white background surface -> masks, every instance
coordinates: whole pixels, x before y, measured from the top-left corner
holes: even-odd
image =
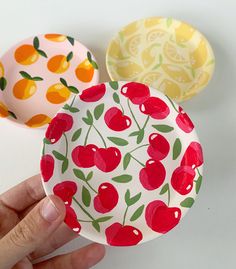
[[[150,269],[189,268],[193,269],[202,268],[235,268],[236,264],[236,169],[236,36],[235,28],[236,22],[236,0],[202,0],[179,0],[175,1],[165,0],[121,0],[117,1],[105,0],[94,1],[68,0],[43,0],[39,1],[27,0],[0,0],[0,55],[4,52],[7,48],[20,40],[39,33],[56,32],[70,35],[78,39],[92,50],[97,58],[102,71],[101,81],[109,80],[105,68],[105,50],[110,38],[123,26],[130,22],[139,18],[151,16],[170,16],[190,23],[200,30],[207,36],[213,47],[216,58],[216,68],[213,80],[204,92],[190,101],[183,104],[184,109],[189,113],[196,125],[205,153],[205,169],[203,186],[194,207],[190,211],[179,226],[168,234],[158,239],[134,248],[107,248],[107,254],[105,258],[96,268],[100,269],[133,268],[137,269],[141,268]],[[39,172],[39,161],[41,142],[44,132],[30,130],[17,127],[1,119],[0,126],[0,193],[28,177]],[[63,252],[89,242],[80,238],[65,247]]]

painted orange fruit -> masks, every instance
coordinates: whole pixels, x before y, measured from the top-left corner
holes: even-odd
[[[34,128],[41,127],[46,124],[50,123],[51,119],[51,118],[44,114],[38,114],[36,115],[31,118],[24,124],[28,126],[29,127]]]
[[[46,95],[47,100],[51,103],[55,104],[59,104],[64,102],[68,100],[71,94],[70,90],[65,86],[61,83],[57,83],[48,88]]]
[[[65,72],[69,68],[71,59],[73,58],[73,54],[71,51],[67,56],[63,55],[58,55],[54,56],[48,61],[47,66],[49,70],[50,71],[54,73],[60,74]]]
[[[30,65],[34,63],[38,60],[39,56],[40,55],[47,58],[47,56],[45,52],[40,49],[39,48],[39,41],[38,37],[35,37],[32,45],[30,44],[26,44],[22,45],[16,49],[14,56],[17,63],[24,65]]]
[[[44,80],[40,77],[32,77],[27,73],[23,71],[20,72],[20,73],[23,78],[17,82],[16,83],[13,88],[13,94],[17,99],[24,100],[29,98],[34,95],[37,90],[37,86],[35,82],[35,81],[39,81]]]
[[[64,42],[66,40],[66,36],[61,34],[47,34],[46,33],[45,38],[51,41],[58,42]]]
[[[93,60],[90,52],[87,52],[87,59],[86,59],[78,65],[75,71],[76,76],[78,79],[79,80],[83,82],[90,82],[92,79],[94,74],[94,70],[97,69],[98,69],[97,63]]]
[[[4,118],[9,116],[8,108],[1,102],[0,103],[0,117]]]

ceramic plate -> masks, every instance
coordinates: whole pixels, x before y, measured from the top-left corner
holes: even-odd
[[[196,135],[194,126],[187,114],[176,104],[161,93],[143,84],[132,82],[111,82],[86,89],[74,100],[74,106],[80,111],[73,113],[63,108],[52,121],[47,130],[44,140],[43,153],[41,161],[41,171],[45,190],[47,195],[54,194],[62,198],[66,205],[67,211],[65,221],[74,231],[91,240],[114,246],[130,246],[139,244],[157,237],[168,232],[176,226],[194,202],[196,195],[199,191],[202,180],[202,169],[203,159],[201,146]]]
[[[15,122],[24,124],[29,127],[35,128],[44,126],[49,123],[56,113],[69,98],[72,94],[98,83],[99,78],[97,65],[94,57],[88,49],[80,43],[72,38],[61,34],[46,34],[26,39],[19,43],[6,52],[0,60],[0,117],[7,117]]]
[[[177,102],[183,101],[191,98],[205,88],[212,76],[214,68],[214,55],[210,45],[204,36],[197,30],[188,24],[171,18],[153,17],[136,21],[123,28],[111,41],[107,50],[106,63],[108,72],[112,80],[117,80],[136,81],[141,82],[161,91]]]

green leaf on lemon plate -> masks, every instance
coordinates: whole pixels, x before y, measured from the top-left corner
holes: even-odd
[[[124,146],[128,145],[128,141],[124,139],[117,137],[107,137],[110,141],[119,146]]]
[[[127,174],[122,174],[124,175],[117,176],[112,178],[112,180],[118,183],[127,183],[131,181],[132,180],[132,176]]]
[[[194,199],[191,197],[189,197],[187,198],[180,203],[181,206],[187,208],[191,208],[194,203]]]
[[[176,160],[179,156],[181,152],[182,148],[182,146],[181,142],[179,138],[176,138],[175,143],[174,141],[173,152],[173,160]]]
[[[91,196],[89,190],[84,186],[83,185],[82,192],[82,200],[83,204],[87,207],[89,207],[91,202]]]
[[[102,104],[99,104],[101,105],[96,106],[94,110],[94,116],[97,121],[99,118],[100,118],[104,111],[104,106],[106,105]]]
[[[141,205],[133,214],[130,219],[130,221],[134,221],[138,219],[142,214],[144,209],[144,205]]]

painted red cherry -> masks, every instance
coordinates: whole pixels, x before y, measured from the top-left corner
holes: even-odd
[[[150,115],[152,118],[157,119],[164,119],[168,116],[170,112],[169,108],[165,102],[159,98],[157,97],[149,97],[144,103],[139,106],[141,112],[147,115]]]
[[[194,126],[191,120],[187,114],[185,113],[181,107],[179,107],[179,113],[177,117],[176,118],[176,122],[180,129],[182,129],[184,132],[189,133],[193,130]]]
[[[66,205],[66,215],[64,221],[74,232],[79,233],[81,229],[81,226],[77,219],[77,216],[74,210],[68,205]]]
[[[187,149],[186,150],[181,161],[181,166],[190,166],[193,168],[195,168],[201,166],[203,163],[203,155],[202,148],[200,144],[201,143],[195,142],[191,142]]]
[[[132,103],[135,104],[140,105],[150,97],[150,92],[149,87],[141,83],[135,82],[129,82],[122,86],[121,91],[121,92],[125,97],[129,98]]]
[[[107,126],[111,129],[115,131],[122,131],[129,128],[131,125],[131,120],[128,116],[124,115],[123,114],[121,110],[116,107],[111,107],[113,108],[108,109],[105,114],[104,117],[105,122]]]
[[[45,154],[47,155],[43,155],[40,162],[40,166],[42,177],[44,182],[48,182],[51,178],[53,174],[54,170],[54,158],[49,154]]]
[[[131,246],[136,245],[142,240],[143,236],[140,230],[132,226],[126,225],[123,226],[123,225],[117,222],[106,228],[105,232],[107,243],[112,246]]]
[[[53,144],[57,142],[61,137],[63,133],[69,131],[72,127],[73,123],[73,119],[72,116],[65,113],[58,113],[52,120],[48,127],[45,135],[48,140]]]
[[[54,194],[61,198],[64,202],[65,204],[70,205],[71,205],[72,201],[72,197],[74,196],[77,191],[77,186],[75,182],[71,181],[64,181],[54,186],[53,190]]]
[[[119,164],[121,159],[121,155],[120,150],[114,147],[110,147],[108,148],[100,148],[95,152],[94,157],[94,162],[98,169],[99,169],[104,172],[110,172],[114,170]]]
[[[85,102],[95,102],[101,99],[104,95],[106,91],[106,87],[105,84],[98,84],[100,85],[93,86],[87,89],[83,90],[82,94],[80,95],[80,99]]]
[[[165,179],[166,173],[165,169],[163,165],[160,161],[156,161],[152,159],[151,159],[147,161],[145,167],[140,170],[139,177],[141,183],[145,189],[149,190],[153,190],[159,188],[163,183]]]
[[[95,145],[93,144],[89,144],[85,146],[78,146],[72,150],[72,159],[75,164],[79,167],[87,168],[92,167],[95,165],[94,162],[94,155],[96,151],[99,148]]]
[[[169,207],[163,202],[159,200],[155,200],[155,201],[150,202],[146,208],[145,213],[145,217],[147,225],[154,231],[160,233],[164,234],[171,230],[172,229],[179,223],[181,216],[181,211],[179,208],[175,207]]]
[[[94,201],[94,207],[96,211],[102,213],[106,213],[110,211],[117,205],[119,197],[116,188],[111,184],[107,182],[105,182],[100,185],[98,189],[98,194],[95,196]]]
[[[174,171],[171,178],[171,184],[175,191],[176,191],[182,195],[185,195],[191,192],[193,185],[193,181],[195,177],[195,171],[189,166],[179,166],[181,167],[177,167]]]
[[[170,148],[170,147],[169,143],[165,137],[157,133],[151,133],[149,137],[149,141],[150,145],[147,150],[149,156],[153,159],[158,161],[164,159],[168,155]]]

